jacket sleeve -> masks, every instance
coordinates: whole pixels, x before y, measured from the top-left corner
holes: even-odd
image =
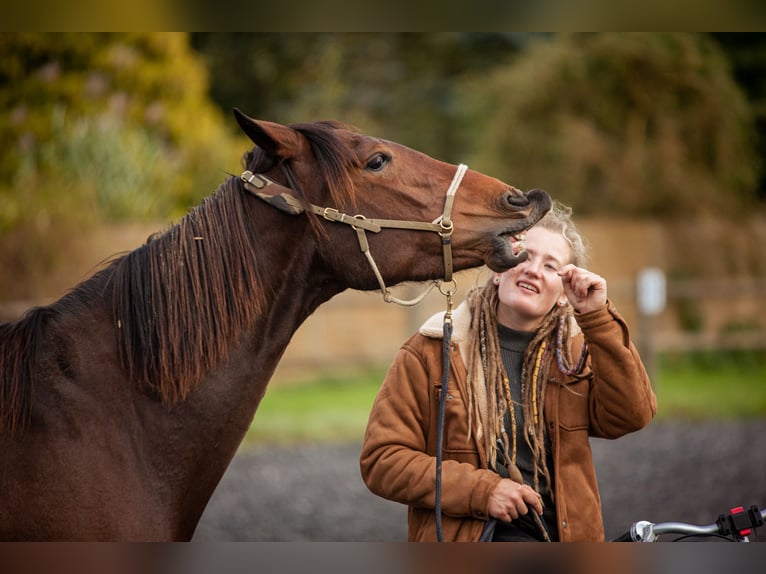
[[[360,467],[363,479],[372,492],[385,498],[420,508],[435,508],[435,432],[438,404],[434,398],[435,390],[434,382],[440,380],[442,374],[431,372],[418,349],[424,345],[441,345],[441,341],[417,335],[401,348],[387,374],[373,405],[364,437],[360,459]],[[489,496],[501,478],[498,474],[469,463],[444,458],[442,465],[442,513],[453,516],[470,516],[486,521]]]
[[[589,403],[590,431],[593,436],[604,438],[616,438],[645,427],[656,413],[656,398],[644,366],[637,350],[631,341],[627,324],[609,300],[602,309],[575,316],[589,347],[590,382]]]

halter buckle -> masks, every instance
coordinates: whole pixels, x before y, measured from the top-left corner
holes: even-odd
[[[336,208],[326,207],[322,210],[321,214],[323,218],[329,221],[337,221],[338,219],[337,215],[340,213]],[[330,212],[336,215],[336,217],[330,216]]]

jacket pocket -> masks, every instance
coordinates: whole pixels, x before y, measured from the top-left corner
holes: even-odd
[[[476,453],[476,448],[473,440],[469,440],[469,433],[468,414],[466,404],[460,392],[452,386],[447,391],[445,406],[443,445],[444,451],[456,453],[467,452]],[[439,400],[441,391],[441,386],[436,387],[437,402]]]
[[[559,422],[561,428],[568,431],[587,430],[589,427],[589,402],[588,398],[590,382],[586,378],[572,383],[561,385],[558,392]]]

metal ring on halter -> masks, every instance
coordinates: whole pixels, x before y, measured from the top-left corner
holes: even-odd
[[[446,296],[450,296],[455,294],[457,290],[457,284],[455,279],[451,279],[450,281],[446,282],[442,281],[438,281],[438,287],[441,294]],[[446,284],[451,285],[452,289],[449,289],[442,287]]]
[[[353,215],[353,219],[361,220],[365,220],[368,218],[361,214]],[[352,223],[350,224],[352,228],[352,229],[356,230],[363,229],[356,226]]]
[[[453,296],[457,289],[456,280],[452,279],[447,282],[441,280],[437,282],[439,290],[446,298],[446,310],[444,316],[444,321],[445,329],[448,324],[452,325]],[[444,283],[451,284],[452,288],[443,288]]]
[[[448,225],[446,225],[440,220],[439,224],[442,230],[438,234],[443,237],[447,237],[451,236],[454,230],[454,222],[450,221]]]

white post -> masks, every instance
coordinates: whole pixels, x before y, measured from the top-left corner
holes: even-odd
[[[639,272],[636,285],[637,303],[639,314],[640,347],[643,360],[651,381],[656,389],[657,385],[656,377],[657,373],[656,351],[653,338],[653,318],[658,315],[666,308],[666,275],[661,269],[653,267],[646,267]]]

